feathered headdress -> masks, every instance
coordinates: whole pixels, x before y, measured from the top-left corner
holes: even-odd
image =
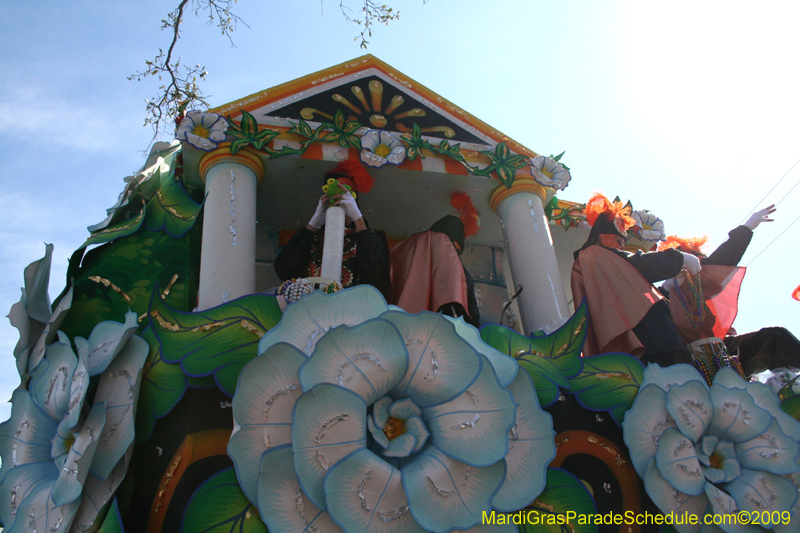
[[[478,234],[480,230],[480,219],[477,210],[472,203],[470,198],[466,193],[460,192],[453,192],[450,204],[459,214],[459,218],[464,225],[464,231],[465,237],[470,237]]]
[[[590,225],[594,226],[599,216],[603,215],[606,220],[611,223],[620,235],[626,236],[627,230],[635,225],[635,221],[631,216],[631,206],[625,206],[619,201],[612,202],[605,196],[601,193],[594,193],[586,205],[586,217],[587,221]]]
[[[326,178],[335,178],[337,179],[346,178],[354,182],[356,193],[366,193],[370,191],[374,183],[374,179],[358,161],[352,160],[344,160],[332,170],[324,174]]]
[[[800,285],[798,285],[798,286],[792,293],[792,298],[798,301],[800,301]]]
[[[695,255],[706,255],[706,254],[704,249],[710,239],[707,235],[690,237],[680,237],[672,234],[659,244],[658,250],[662,251],[675,248],[681,251]]]

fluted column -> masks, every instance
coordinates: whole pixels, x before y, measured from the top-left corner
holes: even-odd
[[[198,299],[198,308],[202,310],[217,306],[224,302],[255,292],[256,208],[256,188],[263,175],[263,166],[258,155],[242,149],[233,156],[226,146],[206,154],[200,162],[200,174],[206,185],[206,199],[204,208],[203,231]]]
[[[552,332],[565,322],[570,315],[547,218],[544,213],[545,188],[532,179],[517,178],[510,189],[502,185],[491,195],[491,206],[500,217],[505,236],[512,274],[516,285],[522,285],[524,289],[518,297],[526,332],[541,330]]]

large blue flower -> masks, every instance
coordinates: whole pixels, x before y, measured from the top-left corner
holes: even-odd
[[[105,321],[95,327],[88,340],[76,338],[77,356],[65,334],[58,332],[59,341],[46,346],[44,357],[32,370],[27,390],[21,388],[14,392],[11,418],[0,426],[0,454],[2,461],[0,478],[0,520],[8,532],[27,531],[65,532],[73,525],[81,531],[91,526],[99,510],[105,505],[124,477],[134,436],[134,420],[140,373],[149,350],[146,341],[132,334],[136,327],[136,313],[128,313],[125,324]],[[92,406],[84,405],[90,376],[100,375]]]
[[[795,531],[800,517],[797,513],[798,490],[794,479],[800,471],[800,424],[780,409],[777,396],[763,384],[746,382],[732,369],[724,368],[717,373],[710,389],[698,372],[691,365],[676,365],[663,369],[655,364],[645,369],[644,380],[632,408],[626,415],[623,424],[625,441],[635,468],[644,481],[648,494],[663,512],[726,515],[745,511],[790,512],[791,523],[772,527],[778,533]],[[758,532],[761,526],[724,523],[719,526],[728,533]],[[698,532],[704,529],[701,519],[699,525],[677,525],[679,532]]]
[[[413,315],[388,307],[378,291],[366,285],[331,294],[313,293],[287,308],[279,325],[264,336],[259,347],[260,355],[242,369],[233,402],[234,431],[228,446],[241,487],[272,531],[306,531],[393,532],[468,530],[480,523],[482,512],[517,510],[529,504],[544,488],[546,467],[556,454],[551,416],[540,409],[531,378],[513,360],[481,342],[475,328],[430,312]]]

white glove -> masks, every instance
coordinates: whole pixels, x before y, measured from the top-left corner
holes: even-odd
[[[362,217],[362,215],[359,209],[355,199],[349,192],[345,192],[347,193],[343,194],[339,204],[345,211],[346,216],[350,221],[354,221]]]
[[[762,222],[771,222],[774,220],[768,217],[776,211],[774,204],[753,213],[743,225],[747,227],[752,230],[755,230],[758,225]]]
[[[687,269],[691,274],[695,275],[700,272],[701,268],[700,260],[695,256],[691,254],[681,252],[683,256],[683,268]]]
[[[319,230],[325,223],[326,217],[326,211],[329,204],[329,198],[327,195],[323,195],[320,199],[318,205],[314,214],[309,222],[309,225]]]

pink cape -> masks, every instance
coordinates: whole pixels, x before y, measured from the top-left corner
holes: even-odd
[[[591,246],[580,252],[573,266],[571,280],[571,287],[576,308],[586,296],[589,314],[589,323],[586,342],[583,349],[583,355],[588,356],[611,352],[623,352],[639,357],[644,353],[644,347],[632,330],[644,317],[652,306],[662,298],[661,294],[631,265],[613,252],[600,246]]]
[[[684,303],[691,310],[694,305],[688,284],[685,279],[679,284],[680,296],[675,291],[675,280],[669,280],[665,285],[670,294],[669,301],[674,323],[686,342],[691,343],[704,338],[714,337],[724,339],[738,314],[738,298],[742,281],[746,270],[744,267],[736,267],[716,265],[703,266],[700,272],[700,280],[709,314],[703,321],[696,325],[691,323],[684,308]]]
[[[466,279],[461,261],[451,241],[445,234],[428,231],[414,235],[392,248],[391,253],[392,297],[391,302],[410,313],[417,313],[425,310],[436,311],[444,304],[455,302],[461,304],[464,309],[468,311]]]

